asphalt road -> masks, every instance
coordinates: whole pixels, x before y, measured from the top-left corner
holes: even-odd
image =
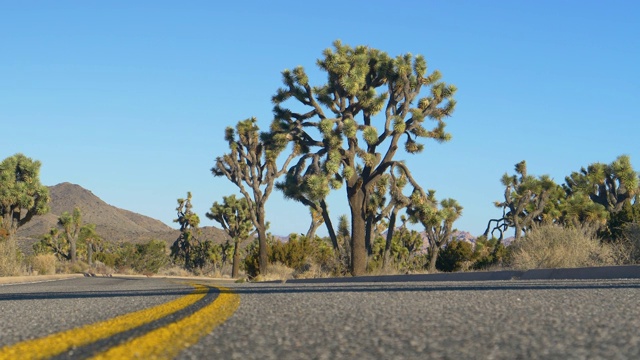
[[[203,305],[190,311],[197,315],[209,308],[209,314],[199,317],[203,320],[214,317],[212,311],[231,315],[197,337],[197,343],[181,351],[177,358],[186,359],[220,358],[224,359],[640,359],[640,279],[630,280],[529,280],[454,282],[301,284],[224,284],[229,290],[218,290],[215,283],[200,283],[213,286],[216,291],[199,301],[215,304],[233,293],[239,295],[239,307],[217,308]],[[182,299],[195,291],[192,286],[184,282],[155,279],[82,278],[37,284],[0,286],[0,348],[88,324],[109,320],[117,316]],[[91,344],[62,354],[57,358],[82,358],[94,355]],[[153,322],[151,327],[167,328],[176,319]],[[152,345],[158,348],[181,338],[184,330],[167,341]],[[117,338],[103,346],[115,346],[127,338]],[[142,333],[129,332],[129,337],[139,337]]]

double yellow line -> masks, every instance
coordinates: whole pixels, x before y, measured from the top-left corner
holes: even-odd
[[[95,359],[172,359],[182,350],[198,342],[200,338],[210,332],[234,313],[240,304],[239,296],[226,288],[218,287],[220,293],[215,301],[192,314],[176,322],[149,332],[97,355]],[[104,339],[162,318],[196,303],[207,295],[209,288],[201,285],[192,285],[196,289],[193,293],[167,303],[147,309],[119,316],[112,319],[61,332],[37,339],[31,340],[0,348],[0,360],[9,359],[43,359],[58,355],[73,348],[87,345],[99,340]]]

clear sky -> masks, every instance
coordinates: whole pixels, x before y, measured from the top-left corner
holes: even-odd
[[[314,63],[336,38],[350,45],[370,45],[394,56],[408,52],[425,56],[430,70],[439,69],[445,81],[458,87],[456,112],[446,121],[453,140],[443,144],[428,141],[422,155],[403,156],[424,188],[436,189],[438,198],[455,197],[464,207],[463,217],[455,224],[458,229],[481,235],[489,219],[501,213],[492,203],[502,198],[501,176],[521,160],[527,160],[530,175],[549,174],[560,184],[566,175],[596,161],[609,163],[622,154],[630,155],[635,168],[640,170],[640,2],[632,1],[327,1],[317,2],[295,1],[0,1],[0,159],[20,152],[42,162],[41,179],[46,186],[68,181],[83,186],[113,205],[153,217],[172,225],[177,199],[192,191],[194,207],[205,225],[215,225],[204,216],[213,202],[238,191],[228,180],[210,175],[215,158],[225,153],[224,128],[253,115],[266,130],[272,118],[270,98],[281,84],[280,71],[300,65],[308,70],[313,85],[326,81]],[[281,235],[308,230],[309,216],[306,208],[274,192],[267,209],[272,232]],[[329,197],[333,217],[348,213],[343,189]]]

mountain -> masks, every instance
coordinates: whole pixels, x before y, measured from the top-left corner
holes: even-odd
[[[35,217],[18,231],[18,237],[29,243],[33,243],[52,228],[57,226],[58,218],[65,211],[71,213],[75,207],[79,207],[81,211],[83,224],[91,223],[96,225],[96,232],[105,240],[111,242],[127,241],[136,243],[145,242],[152,239],[163,240],[170,246],[179,236],[179,231],[172,228],[160,221],[134,212],[118,208],[108,204],[88,190],[78,185],[65,182],[54,186],[49,187],[51,200],[50,205],[51,211],[47,214]],[[213,227],[202,227],[201,238],[211,240],[217,243],[226,241],[227,236],[223,230]]]

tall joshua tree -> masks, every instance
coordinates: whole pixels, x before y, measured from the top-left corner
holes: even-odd
[[[444,119],[452,114],[455,104],[453,96],[457,88],[439,81],[441,76],[437,70],[428,75],[426,62],[422,56],[402,55],[392,58],[383,52],[366,46],[349,47],[336,40],[333,50],[328,48],[317,62],[321,70],[327,73],[327,82],[319,86],[312,86],[304,69],[300,67],[282,72],[284,85],[273,97],[275,117],[271,127],[272,133],[285,135],[295,143],[301,153],[313,153],[322,158],[322,172],[315,174],[308,179],[317,187],[337,189],[346,183],[346,193],[351,215],[351,275],[360,275],[366,272],[367,251],[365,246],[367,211],[370,196],[377,181],[396,162],[395,157],[402,141],[407,152],[413,154],[420,153],[424,146],[418,142],[419,138],[430,138],[440,141],[449,140],[450,136],[445,130]],[[436,122],[431,131],[425,127],[427,118]],[[290,108],[284,107],[287,100],[296,103]],[[426,89],[426,95],[420,98],[422,91]]]
[[[239,248],[241,242],[250,236],[250,232],[253,228],[253,224],[251,220],[250,209],[246,198],[236,199],[235,195],[223,197],[223,203],[214,202],[210,210],[206,215],[210,219],[220,223],[223,228],[227,233],[234,243],[232,271],[232,278],[237,278],[239,274],[240,254]]]
[[[262,274],[266,273],[268,264],[267,249],[267,229],[265,205],[272,192],[276,179],[286,172],[289,164],[299,153],[300,148],[296,145],[293,150],[279,169],[276,162],[279,155],[286,147],[288,140],[286,134],[261,134],[255,118],[250,118],[237,123],[236,128],[228,127],[224,136],[229,145],[230,152],[216,159],[215,165],[211,170],[214,176],[223,176],[237,186],[247,201],[251,220],[258,234],[259,248],[259,270]]]
[[[35,161],[22,154],[17,154],[3,160],[0,165],[0,233],[9,238],[13,238],[18,229],[27,223],[36,215],[41,215],[49,212],[49,193],[48,188],[40,183],[39,175],[41,164],[39,161]]]
[[[192,196],[191,192],[187,192],[187,199],[181,198],[177,199],[178,205],[176,209],[177,217],[174,221],[180,225],[180,234],[178,238],[171,246],[171,255],[173,258],[183,262],[186,269],[191,270],[198,264],[196,253],[200,250],[200,244],[197,238],[199,224],[200,220],[198,215],[192,211],[192,206],[191,202]]]

